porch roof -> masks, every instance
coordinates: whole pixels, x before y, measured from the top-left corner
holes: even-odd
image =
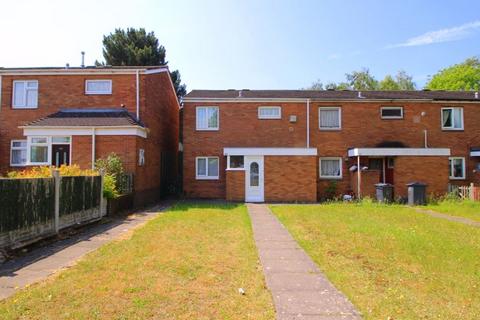
[[[450,148],[352,148],[348,150],[348,157],[361,156],[450,156]]]
[[[470,156],[480,156],[480,147],[471,147],[470,150]]]

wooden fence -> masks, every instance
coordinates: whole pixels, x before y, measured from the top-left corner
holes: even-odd
[[[34,242],[42,238],[53,235],[63,228],[85,223],[99,219],[105,215],[106,204],[103,198],[103,176],[86,176],[60,177],[57,170],[51,178],[12,179],[0,178],[0,248],[10,247],[15,248]]]
[[[457,193],[460,199],[465,200],[470,199],[468,200],[476,201],[480,201],[480,187],[476,187],[472,182],[469,186],[460,186],[457,188]]]

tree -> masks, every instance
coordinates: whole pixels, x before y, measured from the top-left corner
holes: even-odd
[[[384,79],[383,80],[379,82],[379,90],[400,90],[398,83],[395,81],[391,75],[386,75]]]
[[[362,70],[358,71],[354,71],[350,74],[346,73],[346,78],[349,85],[355,90],[378,90],[378,81],[372,76],[367,68],[363,68]]]
[[[399,70],[396,76],[396,82],[398,86],[398,90],[414,90],[416,89],[416,85],[413,81],[413,77],[407,74],[404,70]]]
[[[134,29],[136,28],[127,28],[127,30],[119,29],[115,29],[115,32],[103,37],[103,55],[106,63],[95,62],[97,65],[128,66],[157,66],[166,65],[166,51],[164,46],[160,45],[158,39],[153,32],[147,33],[144,28]],[[180,98],[186,94],[186,85],[181,83],[180,72],[176,70],[170,73],[177,95]]]
[[[480,61],[478,57],[467,58],[463,63],[456,64],[441,70],[430,79],[426,85],[426,88],[433,90],[479,90],[480,86]]]
[[[303,90],[324,90],[323,83],[319,80],[317,80],[313,82],[309,87],[303,88]]]

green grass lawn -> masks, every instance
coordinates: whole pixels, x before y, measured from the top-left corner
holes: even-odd
[[[462,224],[431,217],[404,206],[368,204],[291,205],[270,207],[306,251],[337,287],[347,295],[363,314],[366,319],[480,319],[480,229]]]
[[[0,304],[0,319],[7,319],[274,319],[274,311],[271,295],[265,287],[264,280],[253,239],[250,221],[245,206],[194,206],[180,205],[161,215],[135,231],[130,238],[113,242],[88,255],[72,268],[47,281],[25,289]],[[245,288],[245,296],[238,293],[238,288]]]
[[[426,208],[430,209],[434,211],[447,214],[466,218],[480,222],[480,202],[467,200],[463,201],[452,201],[446,200],[440,202],[436,204],[429,204]]]

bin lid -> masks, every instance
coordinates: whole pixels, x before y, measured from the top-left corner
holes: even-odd
[[[427,186],[427,184],[420,182],[416,181],[418,182],[413,182],[405,184],[408,186],[419,186],[424,187],[422,186]]]

